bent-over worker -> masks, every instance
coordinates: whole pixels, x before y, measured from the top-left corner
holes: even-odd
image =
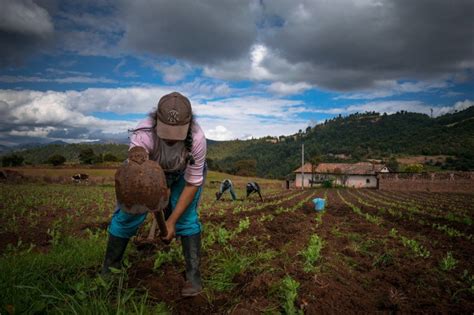
[[[255,182],[248,182],[246,186],[247,197],[248,199],[249,195],[255,192],[256,194],[257,192],[259,196],[262,202],[263,202],[263,198],[261,194],[260,186]]]
[[[186,268],[186,282],[182,290],[182,296],[196,296],[202,291],[202,284],[200,270],[201,246],[201,223],[198,216],[198,206],[205,179],[206,169],[205,161],[206,153],[206,141],[204,133],[193,117],[191,104],[188,98],[177,92],[173,92],[164,96],[160,99],[156,110],[152,112],[148,118],[140,122],[130,138],[130,149],[137,146],[143,147],[148,153],[150,160],[157,161],[165,172],[167,185],[170,190],[169,204],[165,212],[168,235],[162,239],[169,242],[176,236],[180,236]],[[120,266],[125,249],[130,238],[136,234],[139,227],[145,220],[147,213],[136,215],[127,213],[118,208],[113,215],[109,228],[109,238],[104,261],[103,272],[108,270],[110,266]]]
[[[237,198],[234,190],[233,187],[232,181],[230,179],[226,179],[222,181],[218,192],[216,192],[216,200],[219,200],[226,191],[229,190],[230,193],[233,201],[234,199],[234,202]]]

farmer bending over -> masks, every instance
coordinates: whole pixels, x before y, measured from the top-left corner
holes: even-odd
[[[236,201],[236,195],[233,188],[233,185],[230,179],[225,179],[221,184],[218,192],[216,192],[216,200],[219,200],[222,196],[225,191],[229,190],[230,194],[231,194],[232,200]]]
[[[149,155],[150,160],[157,161],[165,172],[167,185],[170,190],[169,204],[165,212],[166,223],[168,235],[162,239],[169,242],[176,236],[180,236],[186,268],[186,282],[182,292],[182,296],[196,296],[202,291],[202,286],[200,270],[201,244],[201,224],[197,213],[206,173],[205,159],[206,153],[206,140],[203,131],[193,118],[191,103],[186,97],[176,92],[164,96],[160,99],[156,110],[152,112],[148,118],[140,122],[130,138],[130,149],[137,146],[143,147]],[[109,272],[109,267],[120,267],[122,258],[129,239],[134,236],[146,217],[147,213],[139,214],[129,214],[118,208],[114,213],[109,228],[109,236],[103,269],[103,273]]]
[[[247,182],[246,189],[247,193],[247,197],[248,199],[249,195],[255,192],[258,193],[259,196],[262,202],[263,202],[263,197],[262,197],[260,188],[258,184],[259,183],[253,182],[249,182],[248,184]]]

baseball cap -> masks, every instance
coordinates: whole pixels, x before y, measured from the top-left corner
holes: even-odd
[[[157,122],[156,131],[159,137],[163,139],[174,140],[183,140],[186,138],[188,130],[192,117],[192,111],[191,104],[188,98],[177,92],[172,92],[172,93],[162,96],[158,103],[157,114]]]

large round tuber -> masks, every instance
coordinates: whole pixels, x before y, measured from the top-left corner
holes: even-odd
[[[168,205],[169,193],[166,182],[166,178],[164,172],[158,163],[148,159],[148,154],[143,147],[135,147],[129,150],[128,160],[117,171],[115,175],[115,187],[117,200],[120,208],[127,213],[135,214],[139,214],[151,211],[162,210]]]

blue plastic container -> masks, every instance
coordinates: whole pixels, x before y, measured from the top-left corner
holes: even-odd
[[[317,211],[323,211],[325,207],[325,199],[321,198],[316,198],[312,200],[314,204],[316,212]]]

